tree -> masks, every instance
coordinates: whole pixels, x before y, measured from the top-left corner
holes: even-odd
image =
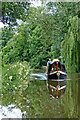
[[[8,27],[4,27],[3,29],[2,27],[2,32],[1,36],[2,38],[2,47],[5,47],[8,41],[12,38],[15,33],[15,29],[13,28]]]
[[[68,23],[67,21],[67,26],[69,26],[68,29],[68,33],[65,35],[64,40],[63,39],[61,46],[62,44],[62,55],[64,56],[65,62],[66,67],[69,72],[79,72],[80,66],[79,67],[80,61],[79,53],[80,51],[80,47],[79,49],[80,44],[80,40],[78,38],[78,17],[76,16],[72,17],[70,16]]]
[[[70,72],[72,64],[74,63],[74,66],[77,67],[76,64],[77,63],[78,66],[79,56],[79,48],[78,44],[79,42],[77,38],[75,37],[79,37],[77,35],[77,12],[77,7],[76,3],[67,3],[61,2],[63,3],[58,2],[58,3],[49,2],[46,6],[36,7],[38,8],[32,7],[31,6],[28,10],[28,14],[26,18],[27,19],[23,18],[25,22],[17,28],[17,34],[16,34],[11,38],[10,36],[10,42],[9,40],[3,49],[3,55],[4,61],[6,57],[10,58],[8,62],[12,62],[16,60],[21,60],[21,61],[25,60],[29,62],[30,62],[31,66],[38,68],[45,64],[47,62],[48,58],[54,59],[55,57],[58,58],[61,54],[64,56],[65,60],[66,68],[68,69],[67,65],[69,65],[69,62],[68,62],[70,59]],[[69,43],[70,41],[75,41],[75,48],[73,48],[74,44],[74,42],[70,45]],[[75,49],[76,47],[77,54],[75,55],[76,57],[72,57],[74,56]],[[76,62],[75,62],[72,61],[75,61],[73,58],[76,58],[76,60]],[[67,62],[66,56],[68,56],[68,60]],[[74,68],[78,71],[79,69]],[[10,45],[12,46],[13,44],[13,47],[10,47]],[[74,52],[71,52],[72,49]],[[13,54],[11,57],[11,53]],[[74,24],[75,28],[73,26]],[[7,57],[5,56],[6,54],[7,56]],[[68,41],[66,40],[69,39]],[[75,23],[76,21],[76,25]]]
[[[22,2],[2,2],[2,11],[1,22],[3,22],[5,24],[6,23],[11,26],[16,25],[17,25],[17,21],[16,20],[18,19],[24,21],[25,21],[27,14],[28,16],[28,11],[30,4],[29,0],[28,2],[24,2],[20,1]]]

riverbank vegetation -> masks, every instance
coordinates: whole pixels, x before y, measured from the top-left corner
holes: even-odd
[[[11,63],[18,62],[27,61],[31,67],[37,68],[41,68],[42,66],[46,65],[47,61],[50,57],[51,59],[58,58],[60,57],[58,56],[63,56],[61,61],[65,63],[66,68],[67,72],[80,72],[80,54],[79,56],[80,48],[80,42],[79,33],[78,35],[79,29],[80,29],[78,24],[80,20],[80,13],[78,7],[78,3],[74,2],[49,2],[47,3],[43,1],[41,6],[37,7],[31,6],[29,1],[24,4],[24,2],[14,3],[2,3],[2,10],[3,12],[2,17],[2,21],[3,23],[7,23],[9,26],[2,28],[2,32],[0,32],[2,36],[2,42],[1,46],[2,50],[2,65],[9,64],[13,64]],[[9,15],[6,10],[6,8],[9,12]],[[12,12],[11,9],[11,5],[12,7]],[[16,9],[13,8],[17,7],[16,8]],[[19,10],[20,7],[20,12]]]
[[[15,94],[16,91],[17,93],[17,91],[21,93],[22,93],[22,91],[26,90],[30,82],[29,78],[31,70],[29,64],[28,63],[24,61],[25,62],[18,62],[11,64],[5,65],[2,69],[2,78],[1,85],[2,89],[0,89],[0,91],[2,94],[3,96],[3,94],[11,91]]]

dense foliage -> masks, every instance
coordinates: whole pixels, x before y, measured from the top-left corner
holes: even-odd
[[[30,2],[24,2],[20,1],[22,2],[2,2],[2,18],[1,16],[2,19],[1,20],[5,25],[6,23],[11,26],[17,25],[17,21],[15,20],[20,19],[24,21],[25,21],[25,19],[28,14],[28,9],[30,5]]]
[[[79,56],[80,52],[80,46],[79,48],[80,44],[80,39],[78,37],[78,17],[76,16],[72,17],[70,17],[68,23],[67,21],[68,31],[67,33],[64,37],[64,39],[61,44],[62,46],[62,55],[64,56],[66,67],[69,71],[69,72],[72,71],[72,72],[77,71],[78,72],[80,68],[80,54]]]
[[[63,57],[62,61],[64,61],[66,66],[67,72],[69,69],[69,72],[79,72],[80,70],[80,58],[79,54],[80,50],[79,46],[80,44],[80,39],[78,36],[78,27],[79,15],[79,11],[77,8],[77,3],[75,2],[70,3],[62,2],[48,2],[46,5],[42,4],[42,6],[36,8],[31,6],[26,8],[23,3],[15,3],[15,5],[18,7],[16,8],[21,7],[21,11],[14,11],[15,10],[14,8],[15,6],[13,4],[12,10],[13,8],[13,13],[15,13],[17,15],[17,12],[19,12],[19,17],[17,16],[14,21],[12,21],[14,26],[16,19],[20,19],[24,21],[21,25],[16,28],[12,29],[14,28],[10,26],[3,28],[2,33],[2,50],[3,56],[2,54],[3,61],[3,65],[8,63],[12,63],[16,61],[23,61],[25,60],[29,62],[31,66],[36,68],[40,68],[44,65],[46,65],[48,58],[54,59],[55,58],[59,58],[59,56],[62,56]],[[23,11],[22,6],[24,6],[26,12],[27,8],[28,8],[28,13],[27,13],[24,14]],[[5,7],[5,11],[7,8],[9,9],[8,5],[6,9],[6,5]],[[3,14],[3,15],[5,19],[5,14]],[[10,16],[12,19],[11,13]],[[25,16],[24,17],[20,17],[23,16]],[[4,3],[3,6],[5,5]],[[4,6],[3,9],[4,11]],[[26,18],[25,15],[25,14],[26,14]]]
[[[15,90],[19,92],[20,91],[22,91],[26,89],[27,88],[30,81],[29,78],[31,71],[29,64],[25,61],[23,62],[17,62],[13,64],[6,65],[5,68],[3,66],[2,71],[2,83],[1,81],[2,84],[1,85],[0,92],[4,93],[3,94],[7,92],[8,91],[14,91],[15,93]]]

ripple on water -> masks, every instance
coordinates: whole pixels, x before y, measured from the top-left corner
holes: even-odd
[[[29,76],[32,78],[36,80],[47,80],[46,73],[39,73],[35,74],[37,73],[33,73]]]

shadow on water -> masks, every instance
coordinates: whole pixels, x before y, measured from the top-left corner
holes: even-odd
[[[1,95],[0,112],[0,117],[3,118],[40,118],[76,118],[80,117],[79,115],[79,111],[78,107],[79,103],[78,96],[79,98],[79,90],[78,90],[80,82],[80,74],[68,74],[68,78],[65,80],[47,80],[46,73],[43,72],[45,71],[38,70],[36,71],[34,71],[30,76],[30,80],[32,80],[29,85],[27,89],[25,90],[15,92],[13,91],[6,91],[5,94]],[[54,98],[60,98],[58,99],[52,99]],[[54,97],[49,97],[52,96]]]

